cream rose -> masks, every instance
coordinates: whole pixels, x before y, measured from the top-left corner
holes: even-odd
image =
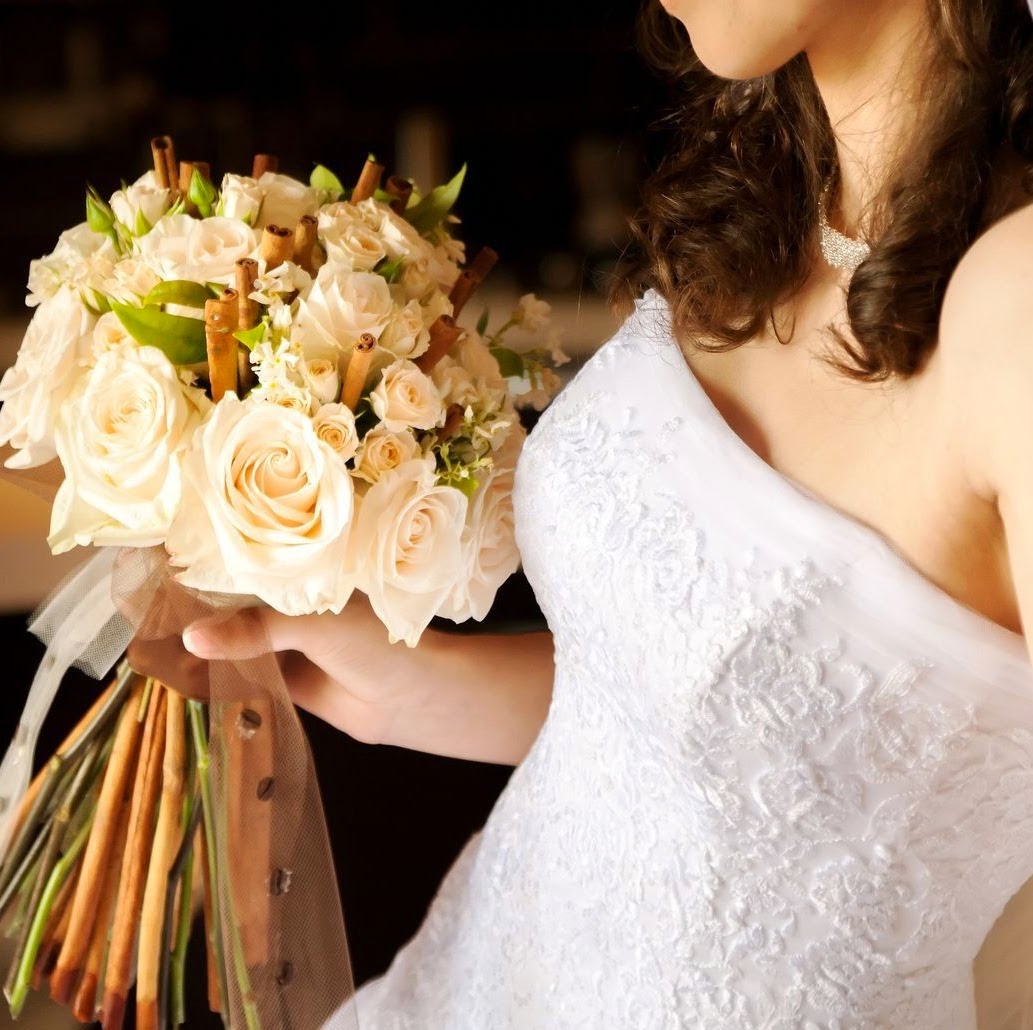
[[[396,311],[382,333],[379,342],[381,348],[397,358],[414,359],[428,350],[430,334],[424,320],[423,310],[418,301],[412,300]]]
[[[353,484],[346,468],[333,451],[317,437],[310,418],[296,411],[226,395],[215,407],[184,459],[184,495],[165,544],[174,564],[184,568],[177,578],[187,586],[210,591],[252,594],[279,611],[290,615],[342,610],[354,587],[346,559],[354,505]]]
[[[397,359],[384,370],[380,380],[370,394],[370,402],[374,412],[388,431],[399,432],[410,427],[417,429],[430,429],[443,423],[445,411],[441,395],[431,379],[412,362],[404,359]]]
[[[495,466],[478,488],[470,503],[467,522],[462,535],[463,558],[462,569],[454,589],[437,614],[461,622],[471,618],[481,622],[487,614],[502,583],[520,567],[520,557],[516,542],[512,501],[516,460],[525,432],[520,429],[510,432],[506,442],[495,457]]]
[[[369,271],[386,256],[386,250],[377,232],[361,216],[355,206],[348,203],[332,204],[321,210],[318,217],[318,234],[326,250],[328,261],[346,270]]]
[[[434,470],[434,459],[431,455],[423,456],[422,448],[411,430],[395,433],[381,427],[375,427],[364,436],[355,457],[355,477],[368,483],[375,483],[385,473],[408,461],[419,458],[425,461],[429,469]]]
[[[261,229],[268,225],[274,225],[293,230],[303,216],[316,214],[323,199],[323,193],[292,177],[271,172],[265,172],[258,181],[263,197],[258,217],[257,228]]]
[[[217,207],[217,214],[224,217],[238,219],[250,225],[254,225],[262,205],[264,191],[255,178],[227,173],[223,178],[220,189],[220,197]]]
[[[341,384],[336,360],[329,358],[313,358],[301,360],[301,372],[304,382],[316,404],[321,405],[337,401],[340,394]]]
[[[161,281],[153,269],[144,261],[138,258],[129,257],[121,260],[114,266],[111,276],[103,282],[102,290],[110,299],[139,306],[140,300],[144,297]]]
[[[361,500],[351,541],[350,556],[356,572],[356,584],[368,597],[373,608],[387,628],[392,643],[402,640],[412,648],[453,588],[462,557],[461,536],[467,513],[466,495],[451,486],[437,486],[435,474],[423,460],[413,460],[383,474]]]
[[[27,304],[33,307],[48,298],[55,296],[62,286],[69,285],[80,291],[91,303],[95,303],[94,293],[102,292],[104,281],[112,275],[118,256],[112,241],[105,235],[94,232],[85,221],[61,233],[54,252],[30,263]]]
[[[300,301],[292,328],[292,339],[299,344],[306,356],[327,357],[351,352],[361,335],[368,332],[378,339],[396,310],[388,285],[383,277],[375,274],[342,271],[329,262],[321,268],[307,297]]]
[[[180,501],[182,454],[211,404],[201,390],[184,386],[175,367],[159,349],[128,344],[107,351],[81,379],[62,407],[56,430],[56,446],[66,477],[54,499],[48,543],[55,554],[88,544],[148,546],[162,543]]]
[[[7,467],[28,468],[43,464],[56,457],[54,430],[60,405],[69,392],[81,364],[89,359],[96,319],[84,306],[76,289],[65,284],[52,296],[39,304],[29,325],[14,364],[0,380],[0,444],[8,443],[19,452],[6,460]]]
[[[154,171],[149,171],[130,186],[113,194],[110,199],[110,205],[116,218],[132,235],[141,236],[149,232],[170,207],[170,190],[159,186]]]
[[[133,343],[133,339],[122,324],[118,317],[112,312],[107,312],[98,319],[92,334],[92,352],[95,359],[108,352],[127,344]]]
[[[342,461],[347,461],[356,455],[359,444],[354,415],[348,407],[339,403],[327,403],[318,409],[312,419],[315,432],[318,438],[330,447]]]
[[[237,260],[251,255],[257,246],[255,232],[242,221],[232,218],[212,217],[201,220],[182,214],[164,216],[150,233],[140,239],[138,246],[140,257],[164,280],[180,279],[203,283],[208,281],[229,284],[235,280]]]

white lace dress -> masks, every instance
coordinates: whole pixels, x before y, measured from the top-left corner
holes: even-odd
[[[650,293],[622,329],[592,357],[547,410],[528,440],[516,474],[516,528],[525,570],[555,636],[556,679],[549,717],[485,823],[454,861],[422,925],[384,975],[363,985],[353,1000],[360,1030],[742,1030],[746,1028],[975,1028],[971,962],[1006,900],[1033,872],[1033,671],[1023,639],[949,597],[914,569],[878,534],[766,465],[728,426],[692,373],[667,329],[667,307]]]

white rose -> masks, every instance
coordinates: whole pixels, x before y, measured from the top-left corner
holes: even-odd
[[[133,339],[125,329],[118,317],[112,312],[107,312],[98,319],[93,331],[93,337],[92,354],[95,359],[100,358],[103,354],[127,344],[134,343]]]
[[[357,453],[359,444],[354,415],[348,407],[339,403],[328,403],[319,408],[313,417],[313,426],[317,437],[330,447],[342,461],[347,461]]]
[[[414,459],[423,459],[432,472],[435,464],[433,456],[428,455],[424,456],[421,447],[414,434],[408,430],[399,433],[391,432],[382,427],[376,427],[368,432],[363,438],[355,457],[355,477],[368,483],[375,483],[386,472]]]
[[[268,225],[274,225],[293,230],[304,215],[316,215],[324,195],[319,191],[292,177],[271,172],[265,172],[257,182],[262,191],[263,199],[256,228],[261,229]]]
[[[90,544],[107,545],[150,546],[162,543],[179,504],[181,488],[180,458],[211,404],[201,390],[184,386],[175,367],[159,349],[128,344],[102,354],[63,405],[56,429],[56,445],[66,476],[54,500],[48,542],[54,554]]]
[[[223,178],[220,190],[220,197],[217,208],[218,215],[243,221],[249,225],[254,225],[262,205],[264,192],[258,181],[253,178],[227,173]]]
[[[164,280],[188,280],[201,283],[214,282],[230,285],[235,281],[237,260],[251,255],[256,247],[256,236],[251,228],[237,219],[212,217],[201,220],[182,214],[164,216],[150,233],[140,239],[138,246],[141,258]]]
[[[329,447],[318,439],[309,418],[295,411],[236,398],[228,393],[215,407],[184,460],[184,496],[165,544],[174,564],[185,568],[176,578],[187,586],[210,591],[252,594],[279,611],[289,615],[341,611],[351,594],[354,585],[346,560],[354,504],[353,484],[346,467]]]
[[[85,221],[61,233],[54,252],[30,263],[27,305],[34,306],[55,295],[63,285],[70,285],[81,291],[93,303],[92,292],[102,292],[104,282],[112,273],[119,256],[112,242],[107,236],[93,231]]]
[[[43,464],[55,458],[54,429],[60,404],[68,394],[81,363],[89,358],[96,319],[84,306],[75,288],[65,284],[55,294],[38,305],[13,365],[0,380],[0,444],[8,443],[19,452],[5,462],[10,468],[28,468]]]
[[[102,285],[102,291],[113,300],[136,305],[161,281],[152,268],[140,258],[123,258],[114,266],[112,274]]]
[[[434,249],[405,218],[383,205],[379,205],[381,220],[378,229],[388,256],[391,260],[401,259],[430,262],[433,257]]]
[[[441,395],[431,379],[413,363],[404,359],[397,359],[385,369],[380,380],[369,396],[372,409],[386,429],[392,432],[399,432],[410,427],[417,429],[430,429],[441,424],[444,419],[444,408]]]
[[[148,233],[170,207],[170,190],[159,186],[154,171],[149,171],[130,186],[113,194],[110,199],[110,205],[115,216],[132,235],[141,236]]]
[[[425,322],[423,310],[418,301],[412,300],[395,312],[379,338],[380,347],[395,357],[412,360],[424,353],[429,347],[430,334]]]
[[[430,299],[431,295],[439,293],[436,285],[427,272],[426,268],[412,262],[403,264],[400,282],[403,288],[407,299],[414,299],[424,302]],[[451,311],[451,305],[449,305],[449,314]]]
[[[468,517],[462,539],[464,558],[463,570],[453,591],[438,614],[449,618],[458,623],[471,618],[481,622],[487,614],[502,583],[520,567],[520,557],[515,538],[512,496],[515,463],[506,455],[496,456],[496,466],[479,486],[470,503]],[[519,442],[522,435],[511,431],[509,440]],[[514,448],[504,447],[507,452]]]
[[[330,358],[312,358],[301,360],[301,371],[304,381],[316,404],[321,405],[337,401],[340,393],[341,384],[336,361]]]
[[[338,203],[321,209],[318,218],[318,235],[326,250],[328,261],[336,264],[347,270],[369,271],[386,256],[386,250],[378,234],[359,214],[355,206],[348,203]]]
[[[292,337],[301,347],[305,354],[324,357],[336,354],[350,353],[363,333],[370,333],[378,339],[394,313],[395,307],[386,281],[377,274],[342,271],[329,262],[321,268],[307,297],[300,301],[292,329]]]
[[[373,608],[388,629],[390,642],[402,641],[414,648],[426,626],[452,591],[462,558],[461,536],[467,513],[466,495],[451,486],[437,486],[435,474],[423,460],[413,460],[383,474],[361,500],[349,549],[358,587],[366,593]]]

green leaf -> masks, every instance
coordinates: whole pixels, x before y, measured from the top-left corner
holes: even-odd
[[[331,199],[336,200],[346,191],[338,177],[328,168],[320,164],[315,167],[310,176],[310,186],[316,189],[328,191],[331,195]]]
[[[159,283],[144,297],[142,302],[144,306],[154,306],[170,303],[182,305],[203,310],[206,301],[213,296],[205,285],[186,280],[173,280]]]
[[[218,196],[218,192],[214,185],[195,167],[192,173],[188,189],[188,198],[197,208],[202,218],[211,217],[213,210],[213,205]]]
[[[112,232],[116,220],[112,209],[100,196],[91,185],[87,190],[86,203],[86,217],[89,227],[95,232],[107,235]]]
[[[483,336],[487,330],[489,321],[489,311],[486,307],[476,324],[476,331],[478,334]]]
[[[266,327],[265,322],[261,322],[251,329],[243,330],[239,330],[233,333],[233,336],[251,350],[264,338]]]
[[[390,284],[400,281],[403,262],[402,257],[389,262],[386,258],[380,261],[374,270],[376,274],[380,275]]]
[[[437,226],[452,209],[458,199],[465,177],[467,166],[465,162],[461,169],[447,184],[436,187],[416,205],[407,209],[404,215],[422,236]]]
[[[204,320],[168,314],[155,307],[136,308],[130,305],[112,302],[111,307],[128,333],[140,346],[153,346],[163,351],[173,364],[182,365],[206,361],[207,355]]]
[[[503,377],[518,376],[523,376],[525,372],[525,364],[523,358],[516,352],[506,347],[494,347],[489,350],[499,363],[500,373]]]
[[[153,227],[143,214],[142,210],[137,210],[135,224],[132,230],[133,235],[138,236],[146,235]]]

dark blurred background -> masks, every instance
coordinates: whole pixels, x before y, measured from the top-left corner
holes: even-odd
[[[225,171],[248,173],[256,150],[279,154],[281,171],[304,178],[318,161],[352,182],[368,152],[426,189],[468,162],[469,172],[458,209],[470,250],[489,242],[503,258],[479,302],[500,305],[531,289],[552,303],[572,360],[566,377],[611,333],[614,324],[603,299],[606,278],[626,241],[625,217],[665,141],[647,128],[660,110],[662,90],[633,49],[638,0],[598,0],[590,4],[452,0],[334,5],[178,4],[26,1],[0,3],[0,219],[6,244],[0,248],[0,371],[12,363],[29,314],[23,302],[29,261],[51,250],[60,231],[81,220],[87,181],[106,196],[150,167],[149,137],[171,133],[180,158],[210,160],[217,181]],[[357,983],[381,972],[418,927],[441,878],[470,834],[482,825],[512,769],[464,762],[383,746],[364,746],[306,716],[323,790]],[[45,545],[47,506],[0,481],[0,625],[8,688],[0,731],[7,740],[42,648],[25,632],[25,617],[66,569],[89,555],[50,556]],[[464,629],[521,631],[543,625],[532,590],[519,573],[502,590],[487,622]],[[96,688],[83,677],[68,682],[39,754],[45,758]],[[67,1025],[63,1012],[39,997],[25,1019],[47,1027]],[[194,999],[190,1026],[205,1026],[202,1001]]]

